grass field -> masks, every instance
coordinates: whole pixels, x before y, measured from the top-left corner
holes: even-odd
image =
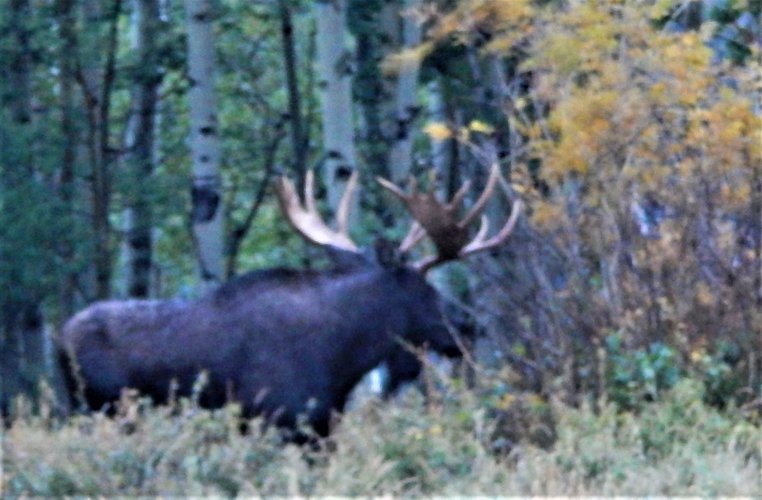
[[[282,444],[274,432],[239,434],[235,406],[209,413],[184,400],[172,407],[151,408],[146,402],[125,402],[118,417],[80,416],[62,422],[45,415],[21,414],[3,431],[1,496],[120,495],[692,495],[762,496],[760,429],[731,409],[721,412],[701,402],[701,385],[685,379],[658,402],[644,404],[638,413],[620,412],[605,403],[597,413],[586,406],[572,409],[557,402],[544,403],[536,397],[503,396],[498,401],[485,399],[484,393],[448,386],[427,402],[413,389],[390,403],[371,400],[356,405],[338,424],[331,441],[319,449]]]

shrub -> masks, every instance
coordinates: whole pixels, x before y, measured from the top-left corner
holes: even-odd
[[[656,401],[664,391],[672,388],[681,376],[681,372],[678,354],[676,350],[660,342],[654,342],[646,349],[641,349],[630,351],[624,350],[622,335],[618,333],[608,337],[606,342],[607,352],[607,396],[621,409],[637,409],[643,401]]]
[[[95,496],[134,495],[160,496],[350,495],[759,495],[760,429],[731,411],[723,412],[704,403],[704,382],[683,377],[656,402],[642,402],[638,413],[623,411],[613,402],[594,411],[588,404],[574,409],[556,400],[547,403],[533,396],[504,392],[499,377],[481,372],[476,390],[451,383],[427,401],[418,391],[408,391],[392,402],[365,401],[343,416],[330,439],[315,448],[284,445],[272,430],[262,430],[259,420],[251,421],[248,435],[239,433],[238,407],[232,406],[216,411],[203,410],[184,399],[169,407],[154,407],[144,400],[127,400],[121,414],[132,415],[128,426],[122,417],[109,418],[99,414],[73,417],[59,422],[26,414],[13,419],[4,435],[0,491],[4,497],[83,495]],[[543,420],[533,415],[534,407],[552,409],[555,441],[551,447],[532,437],[532,426]],[[510,450],[494,446],[501,439],[511,439]],[[509,419],[532,423],[523,430]]]

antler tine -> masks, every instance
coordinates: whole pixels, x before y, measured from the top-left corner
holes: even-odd
[[[421,274],[426,274],[429,270],[438,265],[446,261],[438,255],[429,255],[412,264],[411,267]]]
[[[453,196],[450,202],[449,201],[449,206],[455,209],[459,206],[462,201],[467,193],[467,192],[470,187],[470,180],[465,180],[459,190]]]
[[[327,226],[318,213],[314,197],[314,177],[312,171],[308,171],[305,180],[305,206],[300,201],[293,183],[286,176],[281,176],[277,181],[275,186],[277,196],[281,209],[290,225],[303,237],[308,241],[318,245],[329,245],[348,251],[357,252],[358,248],[350,238],[345,228],[341,230],[333,230]]]
[[[482,242],[486,237],[488,233],[489,229],[489,222],[488,218],[483,214],[480,219],[480,226],[475,236],[470,244],[476,242]]]
[[[510,217],[506,223],[497,234],[488,240],[483,241],[483,238],[486,234],[486,230],[482,236],[482,228],[480,228],[479,233],[472,241],[461,250],[460,255],[462,257],[481,251],[488,250],[501,244],[513,231],[523,206],[521,200],[517,200],[513,203]]]
[[[337,211],[336,218],[337,228],[341,233],[348,234],[349,210],[350,212],[352,197],[357,188],[359,175],[358,170],[354,170],[351,175],[347,183],[346,188],[341,198]]]
[[[407,197],[403,190],[393,183],[377,175],[376,180],[382,187],[386,189],[399,198],[404,202],[406,201]]]
[[[471,208],[465,217],[457,224],[461,227],[466,227],[478,216],[479,216],[486,207],[487,200],[491,197],[499,177],[499,167],[497,163],[493,163],[486,185],[481,195]]]
[[[413,221],[409,230],[407,234],[400,244],[399,249],[400,252],[404,253],[410,250],[423,239],[426,235],[426,231],[417,221]]]
[[[317,210],[314,194],[314,173],[311,169],[306,172],[304,192],[305,204],[307,212],[318,213]]]
[[[409,197],[413,197],[417,194],[418,190],[418,184],[417,180],[412,174],[409,178],[408,185],[409,185],[410,193]]]
[[[435,169],[434,168],[430,168],[428,172],[428,180],[429,190],[433,190],[433,186],[435,185],[437,180],[436,177],[437,173]]]
[[[298,207],[298,197],[293,183],[287,177],[281,177],[276,182],[276,192],[278,201],[282,211],[287,214],[292,212],[296,208]]]

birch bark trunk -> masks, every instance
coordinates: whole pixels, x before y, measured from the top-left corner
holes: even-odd
[[[218,113],[215,92],[215,68],[214,37],[212,25],[212,10],[209,0],[185,0],[188,28],[188,62],[191,87],[190,91],[191,149],[193,168],[192,209],[191,217],[201,279],[206,286],[221,282],[224,278],[224,216],[220,169],[220,150],[218,128]]]
[[[314,11],[317,24],[317,62],[323,131],[323,143],[325,152],[324,179],[328,194],[328,202],[331,210],[335,213],[350,176],[357,167],[354,140],[354,126],[351,91],[352,61],[351,53],[347,50],[345,37],[346,19],[346,0],[319,0],[314,5]],[[350,212],[356,214],[356,209]]]
[[[393,182],[399,183],[405,180],[409,174],[411,166],[413,140],[412,142],[411,126],[420,109],[417,99],[417,89],[420,61],[416,58],[405,58],[397,80],[396,90],[395,131],[389,155],[389,169]],[[421,0],[405,0],[404,5],[404,13],[402,29],[402,41],[403,49],[412,49],[421,43],[421,27],[417,21],[411,13],[421,6]]]

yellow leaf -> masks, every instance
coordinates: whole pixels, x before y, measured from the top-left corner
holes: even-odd
[[[520,194],[524,195],[528,193],[529,193],[530,189],[532,189],[528,186],[522,184],[514,183],[516,182],[510,184],[513,190]]]
[[[703,360],[705,356],[704,352],[700,349],[695,349],[690,352],[690,358],[694,363],[698,363],[698,362]]]
[[[426,42],[414,47],[402,49],[400,52],[387,56],[381,63],[381,69],[383,74],[389,76],[396,76],[417,69],[425,57],[433,50],[434,46],[433,42]]]
[[[531,216],[534,223],[541,227],[549,229],[553,229],[557,227],[562,223],[564,214],[562,210],[557,206],[545,201],[541,201],[535,206],[533,215]]]
[[[498,407],[502,409],[508,409],[513,403],[516,399],[516,396],[512,395],[514,394],[506,393],[501,398],[497,404]]]
[[[452,132],[448,126],[444,124],[440,123],[433,122],[428,124],[423,128],[423,132],[429,136],[433,140],[444,140],[452,137]]]
[[[659,0],[650,8],[650,17],[653,19],[661,19],[668,15],[674,4],[673,0]]]
[[[490,125],[478,120],[472,120],[467,128],[473,132],[477,132],[485,134],[492,134],[495,129]]]
[[[709,287],[709,286],[702,282],[700,282],[696,287],[695,293],[697,302],[703,306],[710,306],[714,304],[715,300],[715,295]]]

